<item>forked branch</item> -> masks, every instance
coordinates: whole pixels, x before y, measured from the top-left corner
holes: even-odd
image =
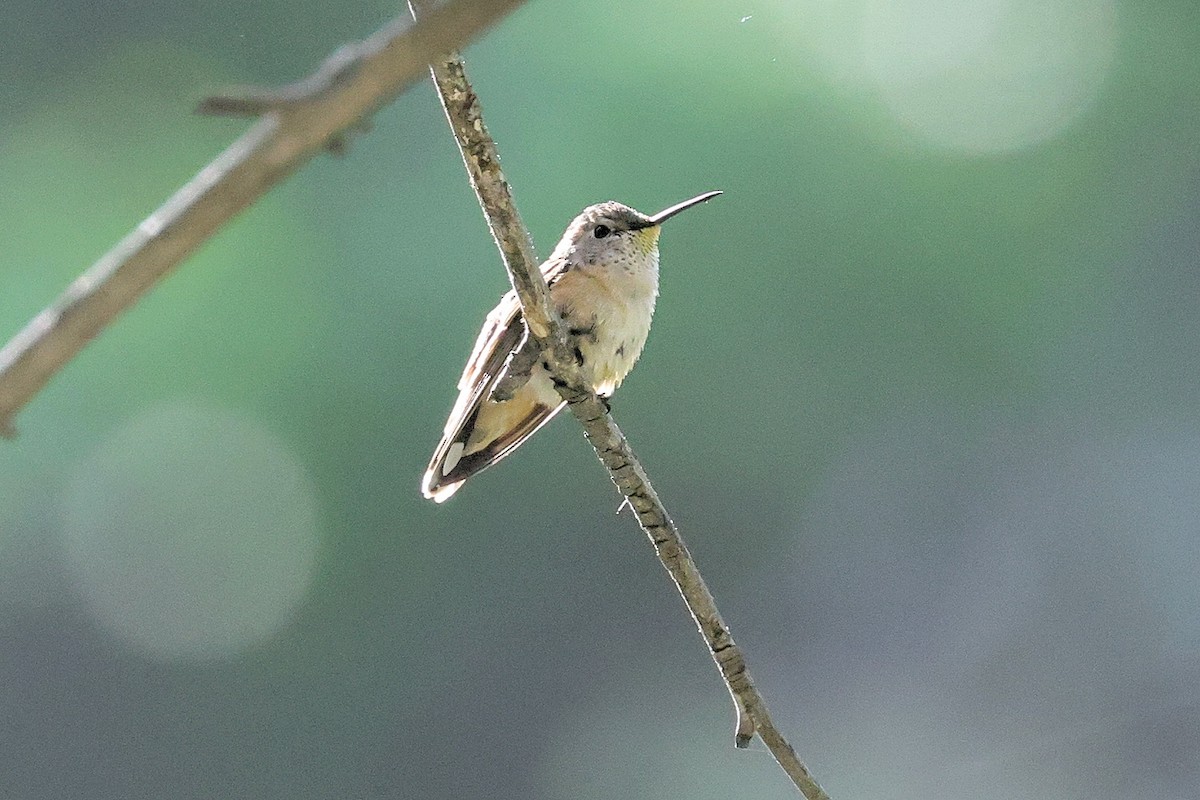
[[[428,63],[450,49],[463,46],[516,7],[523,0],[446,0],[415,24],[404,15],[361,42],[341,48],[310,77],[279,90],[245,89],[206,100],[199,110],[209,113],[261,116],[257,123],[101,258],[0,349],[0,434],[13,435],[12,418],[93,338],[231,218],[324,149],[340,151],[350,133],[363,127],[371,114],[425,74]]]
[[[520,301],[532,343],[540,349],[557,379],[558,390],[579,422],[619,491],[624,495],[686,603],[733,698],[736,712],[735,745],[746,748],[756,733],[806,800],[829,799],[776,727],[747,670],[743,654],[734,641],[679,532],[654,489],[643,467],[603,402],[585,384],[574,355],[566,348],[563,328],[550,303],[549,292],[533,253],[530,236],[520,219],[510,187],[501,170],[495,144],[484,124],[478,98],[467,79],[462,59],[455,54],[431,63],[431,74],[472,183]],[[529,360],[527,346],[513,357],[514,366]],[[421,11],[421,0],[409,0],[415,14]]]

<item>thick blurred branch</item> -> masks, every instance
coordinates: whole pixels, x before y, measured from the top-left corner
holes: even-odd
[[[479,101],[466,76],[463,61],[455,54],[431,63],[431,73],[472,183],[504,261],[510,280],[520,299],[529,337],[549,364],[560,393],[581,425],[616,487],[624,495],[686,603],[733,698],[737,715],[735,745],[746,748],[756,733],[807,800],[829,800],[827,796],[775,726],[763,700],[750,678],[741,649],[735,644],[696,565],[633,450],[598,396],[586,385],[574,355],[567,347],[561,322],[552,309],[549,292],[533,252],[530,235],[520,219],[510,187],[501,170],[496,147],[483,121]],[[415,15],[423,9],[423,0],[409,0]]]
[[[70,285],[53,303],[43,310],[0,350],[0,434],[13,435],[12,417],[97,334],[231,218],[324,149],[341,150],[348,135],[364,126],[371,114],[421,77],[439,54],[466,44],[520,4],[523,0],[445,0],[415,24],[402,15],[365,40],[340,48],[310,77],[277,90],[247,89],[208,99],[198,109],[204,113],[262,116],[258,122]]]

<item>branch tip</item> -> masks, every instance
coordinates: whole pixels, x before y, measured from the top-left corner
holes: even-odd
[[[735,703],[737,710],[737,720],[735,730],[735,747],[739,749],[745,749],[749,747],[756,733],[756,726],[744,707],[735,699]]]
[[[272,89],[256,87],[239,87],[206,97],[196,106],[195,113],[201,115],[235,117],[256,117],[280,108],[287,101]]]
[[[381,42],[345,44],[333,52],[311,75],[280,87],[245,86],[235,87],[204,99],[196,109],[197,113],[216,116],[253,117],[314,101],[327,93],[342,87],[356,74],[366,59],[376,54]]]

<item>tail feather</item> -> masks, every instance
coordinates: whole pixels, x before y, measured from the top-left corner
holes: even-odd
[[[423,477],[422,492],[425,497],[440,503],[450,498],[467,479],[505,458],[548,421],[565,405],[553,392],[548,380],[542,375],[547,387],[526,384],[511,400],[497,403],[483,398],[461,424],[447,428],[446,435],[436,450]],[[553,400],[544,396],[548,388]]]
[[[443,438],[436,448],[422,480],[422,495],[439,503],[449,499],[468,478],[506,457],[559,411],[564,405],[540,364],[534,368],[528,381],[509,401],[495,402],[490,399],[491,389],[504,373],[508,357],[522,346],[526,333],[515,291],[509,291],[486,319],[458,384],[459,396],[445,426]],[[551,286],[565,273],[565,262],[551,260],[542,266],[543,275]]]

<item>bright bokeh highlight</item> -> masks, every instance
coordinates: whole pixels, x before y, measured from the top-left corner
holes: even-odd
[[[1088,110],[1102,91],[1114,60],[1118,37],[1118,18],[1114,0],[864,0],[843,3],[809,0],[802,13],[787,15],[805,52],[816,58],[827,78],[842,85],[875,94],[899,126],[926,146],[969,154],[1001,153],[1031,146],[1054,137]]]
[[[209,659],[227,657],[263,641],[285,625],[312,578],[319,542],[316,491],[302,463],[281,440],[254,423],[223,410],[176,404],[143,413],[112,432],[94,451],[75,465],[62,500],[63,529],[68,557],[89,610],[99,624],[150,656],[169,659]]]

